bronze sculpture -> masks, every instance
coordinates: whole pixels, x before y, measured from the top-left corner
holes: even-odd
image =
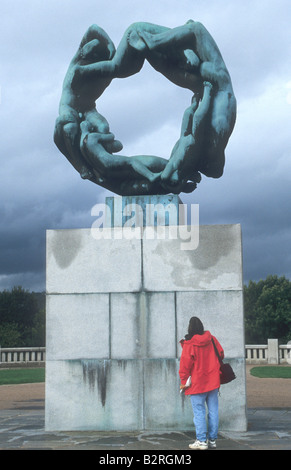
[[[141,22],[132,24],[126,31],[117,49],[105,31],[96,24],[90,27],[83,38],[77,52],[71,62],[63,84],[63,89],[54,136],[55,142],[61,152],[65,155],[81,176],[120,195],[162,194],[186,192],[193,192],[201,178],[201,173],[209,177],[218,178],[222,176],[225,160],[224,152],[235,123],[236,113],[236,102],[229,74],[217,45],[202,23],[189,20],[185,25],[172,29],[154,24]],[[180,136],[171,153],[169,160],[156,156],[141,155],[129,157],[116,154],[122,149],[122,145],[110,131],[108,122],[96,109],[96,101],[110,84],[113,79],[124,78],[139,72],[145,60],[172,82],[193,92],[193,96],[190,107],[186,109],[183,117]]]

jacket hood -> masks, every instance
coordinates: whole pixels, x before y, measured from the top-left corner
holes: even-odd
[[[184,343],[192,344],[196,346],[203,347],[209,345],[211,341],[212,336],[210,332],[209,331],[205,331],[202,335],[195,335],[189,340],[181,340],[181,345],[183,346]]]

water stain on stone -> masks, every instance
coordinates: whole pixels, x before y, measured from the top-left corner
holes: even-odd
[[[51,246],[53,255],[58,265],[61,269],[65,269],[70,265],[77,255],[81,247],[82,241],[82,235],[80,230],[66,230],[64,231],[60,230],[55,233],[51,241]]]
[[[125,371],[127,364],[127,360],[122,359],[118,359],[117,362],[118,367],[122,368]]]
[[[168,278],[171,279],[174,285],[180,288],[191,289],[196,289],[204,287],[205,285],[209,286],[212,281],[216,281],[221,272],[226,273],[236,273],[240,262],[240,235],[237,225],[232,226],[201,226],[199,233],[199,246],[194,250],[189,250],[181,251],[180,239],[160,242],[153,241],[151,246],[148,242],[149,251],[156,259],[156,263],[159,258],[164,261],[164,271],[168,270]]]
[[[94,392],[97,385],[97,387],[99,396],[103,407],[105,407],[106,399],[106,393],[108,373],[109,366],[107,361],[82,360],[83,378],[84,382],[89,384],[89,389]]]

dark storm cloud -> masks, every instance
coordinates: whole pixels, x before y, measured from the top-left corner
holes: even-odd
[[[291,104],[290,93],[291,69],[289,55],[291,5],[289,0],[209,0],[183,0],[179,2],[168,0],[141,2],[104,0],[69,0],[42,2],[38,0],[2,0],[0,38],[1,133],[0,146],[1,164],[0,187],[0,290],[20,284],[29,289],[42,290],[45,285],[45,229],[90,227],[92,223],[91,207],[111,194],[87,181],[83,181],[54,145],[52,137],[65,72],[82,36],[90,24],[97,23],[105,29],[117,46],[126,27],[134,21],[148,21],[173,27],[184,23],[190,18],[201,21],[215,38],[230,71],[238,103],[238,114],[236,126],[227,148],[225,174],[220,180],[204,179],[192,195],[180,195],[185,203],[200,203],[200,224],[242,223],[245,279],[259,279],[271,274],[291,276],[290,269],[289,241],[291,236],[289,203],[290,195],[290,120]],[[192,97],[187,90],[178,89],[145,65],[141,73],[126,80],[114,80],[96,105],[108,120],[112,131],[124,144],[124,154],[147,153],[167,157],[178,136],[183,112]]]

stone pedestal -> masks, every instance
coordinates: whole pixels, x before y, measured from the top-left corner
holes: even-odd
[[[190,316],[198,316],[204,324],[219,340],[224,348],[227,361],[231,363],[237,376],[235,381],[221,387],[220,408],[220,430],[246,430],[246,405],[244,349],[242,263],[241,254],[241,230],[239,225],[199,226],[199,245],[194,249],[185,249],[185,234],[180,226],[172,225],[169,238],[157,238],[158,226],[138,227],[132,236],[132,228],[114,227],[103,228],[102,236],[89,229],[47,231],[47,314],[46,375],[46,430],[193,430],[193,417],[189,399],[179,394],[179,359],[182,352],[178,341],[186,334]]]

